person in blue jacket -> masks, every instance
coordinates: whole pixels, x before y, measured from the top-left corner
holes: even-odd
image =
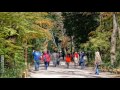
[[[42,55],[42,53],[38,50],[33,50],[32,54],[34,58],[35,71],[39,71],[40,63],[40,59]]]

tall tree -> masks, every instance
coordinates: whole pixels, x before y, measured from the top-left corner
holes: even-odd
[[[118,25],[116,18],[116,14],[117,13],[113,12],[113,31],[111,37],[111,52],[110,50],[111,56],[111,63],[113,66],[116,60],[116,39],[117,35]]]

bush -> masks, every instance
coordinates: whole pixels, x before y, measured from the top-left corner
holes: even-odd
[[[19,52],[18,52],[14,54],[14,57],[11,63],[13,63],[13,66],[11,67],[5,67],[4,73],[3,74],[2,73],[0,77],[3,78],[17,78],[21,77],[22,72],[24,71],[26,67],[25,66],[25,62],[23,53]]]

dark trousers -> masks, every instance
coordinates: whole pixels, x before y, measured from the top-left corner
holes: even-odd
[[[62,57],[64,62],[64,58],[65,56],[63,55]]]
[[[56,58],[53,62],[53,64],[56,68],[57,64],[57,60]]]
[[[85,67],[85,62],[82,62],[81,65],[81,69],[84,69]]]
[[[48,61],[48,67],[49,65],[50,61],[49,63]]]
[[[39,70],[40,62],[39,60],[35,60],[34,63],[36,72],[37,71]]]
[[[67,66],[68,69],[69,67],[69,62],[66,62]]]
[[[46,71],[48,67],[48,62],[46,62],[48,61],[44,62],[45,66]]]
[[[61,64],[60,63],[60,59],[61,58],[57,59],[57,65]]]

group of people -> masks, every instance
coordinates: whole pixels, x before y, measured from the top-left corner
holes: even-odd
[[[51,53],[48,51],[44,51],[43,53],[38,50],[33,50],[33,54],[32,52],[34,59],[35,70],[38,71],[40,66],[40,60],[44,62],[45,67],[46,71],[49,65],[51,60],[53,61],[53,63],[54,67],[55,67],[60,64],[60,61],[63,60],[64,61],[65,60],[67,67],[68,69],[70,65],[70,62],[73,62],[76,69],[76,65],[77,67],[78,65],[82,67],[80,68],[83,69],[85,68],[85,61],[87,60],[87,56],[86,56],[85,52],[81,52],[77,53],[79,52],[75,52],[72,54],[68,53],[65,55],[65,59],[63,56],[61,51],[59,52],[55,51],[52,53]],[[99,54],[98,50],[96,53],[95,51],[95,64],[94,62],[95,66],[95,74],[97,74],[98,76],[99,72],[99,69],[98,69],[101,62],[100,52]]]
[[[69,65],[72,60],[74,63],[75,68],[79,63],[79,67],[80,65],[82,70],[83,69],[85,68],[85,63],[87,60],[87,54],[86,56],[85,52],[79,52],[81,53],[76,52],[72,54],[67,53],[69,54],[66,55],[66,60],[67,68],[69,68]],[[99,75],[99,67],[102,63],[101,57],[99,51],[96,51],[95,54],[95,59],[94,63],[95,69],[95,74],[98,75]]]
[[[33,50],[32,54],[34,58],[35,71],[38,71],[40,66],[40,61],[43,62],[44,62],[45,67],[46,71],[49,65],[51,60],[53,61],[53,64],[56,68],[57,64],[58,66],[60,61],[62,57],[62,56],[61,52],[57,53],[55,50],[52,54],[48,51],[41,52],[38,50]]]
[[[77,53],[79,52],[76,52],[72,54],[67,53],[69,54],[67,54],[65,59],[66,59],[67,68],[69,68],[69,66],[70,62],[74,62],[75,69],[77,67],[75,66],[79,66],[77,65],[81,66],[81,69],[84,69],[85,67],[85,62],[87,59],[86,54],[83,52]]]

